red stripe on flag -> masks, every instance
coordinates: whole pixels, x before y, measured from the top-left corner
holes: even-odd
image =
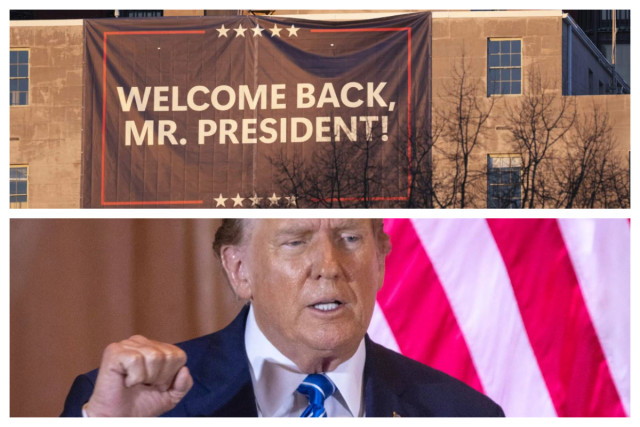
[[[552,219],[517,219],[505,220],[487,219],[488,223],[504,260],[530,341],[557,412],[559,416],[626,416],[612,379],[603,351],[588,313],[578,281],[556,220]]]
[[[468,348],[445,293],[430,260],[423,247],[410,220],[406,219],[385,220],[385,228],[391,239],[392,249],[386,260],[385,283],[377,297],[380,306],[395,337],[402,354],[416,360],[443,371],[463,381],[481,392],[483,389],[469,352]]]

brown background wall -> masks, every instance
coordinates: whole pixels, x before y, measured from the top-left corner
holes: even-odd
[[[57,416],[61,412],[66,395],[75,376],[97,367],[103,349],[108,343],[125,339],[136,332],[166,342],[178,342],[220,329],[233,318],[241,306],[229,289],[218,262],[213,255],[211,244],[220,220],[142,219],[11,219],[10,228],[10,416]]]

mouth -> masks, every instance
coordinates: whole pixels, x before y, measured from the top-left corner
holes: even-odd
[[[334,301],[324,301],[313,304],[308,307],[324,312],[331,312],[339,309],[343,304],[341,301],[337,300],[332,300]]]

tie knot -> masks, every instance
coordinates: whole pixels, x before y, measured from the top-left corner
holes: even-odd
[[[319,417],[326,416],[324,405],[325,400],[335,392],[336,388],[332,381],[324,374],[309,374],[299,386],[297,390],[308,398],[309,402],[307,409],[303,412],[302,417]]]

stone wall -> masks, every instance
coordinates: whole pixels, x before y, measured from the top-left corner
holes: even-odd
[[[517,95],[487,97],[487,39],[492,38],[514,38],[522,40],[522,54],[523,92],[529,92],[531,83],[528,78],[533,75],[539,78],[549,96],[556,97],[559,103],[562,92],[562,76],[563,28],[561,15],[553,16],[462,18],[433,18],[433,116],[435,121],[439,115],[456,114],[450,110],[456,101],[450,96],[460,82],[458,77],[464,69],[467,81],[477,87],[475,100],[481,109],[487,109],[494,102],[491,114],[484,127],[485,131],[471,155],[469,169],[479,176],[470,188],[473,202],[467,207],[486,208],[486,180],[487,158],[488,154],[507,154],[512,153],[508,116],[509,110],[513,110],[522,98]],[[618,156],[628,156],[630,145],[630,95],[594,95],[566,97],[567,102],[575,105],[576,112],[581,115],[597,109],[608,113]],[[448,159],[456,147],[455,142],[441,136],[433,153],[434,174],[436,179],[446,183],[446,177],[454,173],[453,164]],[[597,59],[581,45],[578,37],[574,35],[574,60],[578,51],[581,56],[575,65],[586,75],[589,64],[596,70]],[[596,94],[598,81],[596,77]]]
[[[53,21],[44,26],[10,26],[10,48],[28,48],[30,52],[30,83],[29,106],[10,106],[10,164],[15,165],[29,165],[28,187],[28,207],[33,208],[80,208],[82,105],[82,49],[83,29],[81,21],[67,21],[65,26]]]

